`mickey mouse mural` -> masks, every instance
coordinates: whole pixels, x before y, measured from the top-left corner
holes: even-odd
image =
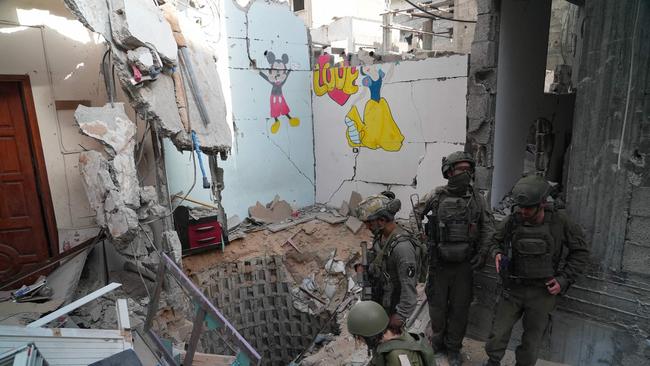
[[[279,118],[282,115],[286,116],[291,127],[296,127],[300,125],[300,120],[290,115],[290,109],[283,95],[282,88],[286,81],[291,71],[287,66],[289,59],[288,54],[283,54],[280,59],[276,59],[274,53],[270,51],[265,51],[264,53],[270,65],[270,69],[266,72],[260,70],[259,75],[272,85],[270,100],[270,113],[274,121],[271,127],[271,133],[275,134],[278,132],[281,124]]]

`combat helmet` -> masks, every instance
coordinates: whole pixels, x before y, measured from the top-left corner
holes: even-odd
[[[360,301],[352,307],[348,314],[347,323],[348,331],[352,334],[357,336],[370,337],[377,335],[385,331],[389,323],[389,319],[383,307],[377,303],[372,301]]]
[[[522,177],[514,186],[512,190],[512,196],[517,206],[526,207],[536,206],[545,201],[548,196],[551,187],[545,179],[539,176],[533,174]]]
[[[391,192],[384,192],[380,194],[371,196],[362,201],[357,208],[357,217],[364,222],[382,218],[382,217],[392,221],[395,215],[401,209],[401,201],[395,198],[395,195]]]
[[[476,165],[475,161],[469,153],[461,151],[456,151],[447,156],[442,158],[442,162],[441,169],[443,177],[447,179],[449,173],[452,169],[455,164],[461,162],[467,162],[471,165],[471,169],[474,170]]]

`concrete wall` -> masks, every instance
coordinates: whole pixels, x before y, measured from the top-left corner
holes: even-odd
[[[648,249],[648,178],[647,157],[649,153],[648,99],[646,91],[650,74],[650,35],[645,26],[650,20],[650,6],[644,0],[613,1],[589,1],[579,8],[579,21],[573,31],[577,37],[573,77],[577,92],[575,104],[566,194],[569,214],[584,228],[591,248],[593,264],[586,274],[560,300],[541,353],[542,358],[573,365],[639,365],[648,363],[650,318],[647,307],[650,303]],[[479,182],[489,187],[492,179],[492,153],[496,149],[493,102],[496,98],[497,35],[507,32],[500,20],[509,5],[505,1],[478,0],[479,22],[477,26],[471,62],[468,103],[468,143],[473,152],[486,159],[478,174]],[[472,308],[468,332],[473,337],[484,339],[489,333],[497,288],[493,266],[476,275],[477,299]],[[516,327],[510,345],[511,350],[520,342],[521,329]],[[499,67],[499,80],[509,71]],[[532,1],[513,1],[532,5]]]
[[[501,2],[501,16],[498,63],[498,70],[495,135],[494,140],[494,170],[491,201],[493,205],[500,201],[522,174],[526,139],[530,125],[543,111],[543,96],[550,11],[550,0],[542,1],[511,1]]]
[[[336,100],[327,94],[313,96],[314,129],[316,162],[316,201],[336,206],[349,199],[351,191],[356,190],[365,197],[390,188],[403,201],[403,208],[400,212],[401,217],[409,216],[409,196],[413,193],[423,195],[444,182],[440,172],[441,157],[451,152],[463,149],[465,138],[465,100],[467,80],[467,56],[457,56],[433,58],[420,61],[407,61],[372,65],[373,70],[381,70],[386,74],[381,93],[396,125],[404,139],[396,151],[390,140],[379,146],[350,146],[347,135],[346,116],[355,105],[371,134],[374,128],[393,128],[383,109],[371,119],[363,115],[378,108],[370,98],[368,88],[362,85],[363,75],[358,73],[355,83],[359,89],[346,100],[340,99]]]
[[[225,189],[223,193],[223,204],[228,215],[247,216],[247,209],[257,201],[268,202],[277,194],[296,208],[313,204],[315,187],[312,119],[310,90],[311,76],[307,31],[302,21],[292,13],[287,4],[262,1],[251,2],[247,7],[241,7],[231,0],[224,0],[221,9],[222,36],[223,44],[217,48],[219,52],[218,68],[223,71],[222,76],[224,92],[233,133],[233,149],[227,160],[220,162],[225,171]],[[272,68],[264,53],[269,50],[280,60],[285,53],[288,58],[287,68],[292,69],[282,90],[292,117],[299,118],[299,126],[291,126],[287,117],[283,115],[279,117],[280,127],[276,134],[271,131],[274,121],[270,113],[271,85],[260,76],[260,71],[267,72]],[[170,192],[187,191],[191,185],[193,168],[189,152],[179,153],[171,146],[167,146],[165,151]],[[189,197],[210,203],[209,191],[201,188],[201,181],[199,176],[198,183]]]
[[[75,245],[96,233],[95,216],[88,203],[78,168],[78,157],[83,148],[102,150],[101,146],[92,139],[81,135],[74,122],[72,110],[55,110],[54,100],[90,100],[93,106],[103,106],[108,101],[100,68],[100,63],[105,48],[103,38],[89,31],[69,13],[61,1],[35,0],[24,1],[16,0],[0,1],[0,46],[3,55],[0,59],[0,74],[28,74],[30,78],[49,182],[59,235],[60,249],[66,244]],[[141,176],[149,185],[153,176],[146,173],[146,168],[141,170]],[[149,152],[147,148],[142,163],[143,167],[148,166]],[[142,132],[145,128],[139,120],[137,129]],[[127,108],[130,118],[135,121],[132,109]],[[120,92],[118,101],[127,101]]]

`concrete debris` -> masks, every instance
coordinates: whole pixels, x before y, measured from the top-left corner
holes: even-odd
[[[142,220],[153,217],[160,217],[164,216],[168,214],[168,209],[158,203],[157,193],[155,187],[151,186],[146,186],[140,188],[140,208],[137,209],[138,217]]]
[[[156,66],[160,67],[163,65],[154,65],[154,58],[150,49],[146,47],[139,47],[135,49],[127,51],[127,57],[129,61],[133,64],[144,74],[148,74],[151,69]]]
[[[346,271],[345,270],[345,264],[343,261],[330,258],[324,267],[327,272],[327,273],[334,274],[340,273],[344,275],[345,275]]]
[[[258,201],[255,206],[251,206],[249,209],[249,216],[258,221],[261,221],[267,223],[278,223],[292,217],[293,210],[287,202],[279,199],[277,195],[274,200],[266,206],[264,206]]]
[[[348,217],[345,223],[346,226],[352,233],[357,234],[363,226],[363,222],[353,216],[349,216],[351,217]]]
[[[298,219],[284,223],[281,223],[267,226],[267,230],[274,233],[285,230],[294,226],[311,221],[315,219],[315,217],[313,216],[308,215]]]
[[[150,0],[116,0],[112,2],[113,11],[111,17],[112,35],[108,24],[109,12],[105,2],[97,2],[84,0],[64,0],[65,4],[86,27],[103,35],[105,39],[111,41],[112,58],[119,81],[129,98],[133,108],[137,110],[139,115],[153,123],[164,137],[169,137],[178,149],[191,150],[193,146],[190,136],[181,119],[176,102],[175,86],[169,68],[177,63],[177,46],[170,27],[160,11]],[[216,52],[198,25],[180,15],[181,27],[186,36],[189,55],[197,78],[195,82],[210,116],[213,117],[207,126],[202,123],[193,96],[188,92],[190,119],[197,122],[190,127],[196,132],[202,151],[208,154],[228,154],[231,147],[231,132],[226,120],[225,102],[216,66]],[[147,48],[151,54],[154,66],[158,72],[157,58],[158,54],[167,67],[155,79],[147,75],[151,62],[146,53]],[[132,66],[136,66],[144,75],[141,82],[137,82],[132,72]]]
[[[338,211],[342,216],[348,216],[350,213],[350,208],[348,202],[344,200],[342,203],[342,204]]]
[[[177,61],[177,47],[172,32],[171,28],[161,12],[152,1],[144,0],[113,0],[112,3],[113,10],[110,15],[113,40],[124,49],[131,49],[143,46],[149,46],[155,48],[165,62],[174,65]]]
[[[83,134],[94,138],[105,145],[109,160],[97,151],[87,151],[80,154],[79,167],[90,204],[96,214],[96,222],[107,229],[117,250],[122,253],[139,232],[139,220],[154,217],[161,217],[168,211],[158,203],[155,187],[140,187],[134,158],[136,125],[126,116],[123,103],[115,103],[112,107],[109,103],[103,107],[87,107],[80,105],[75,112],[74,116]]]
[[[325,213],[323,214],[319,214],[315,217],[320,220],[328,223],[332,225],[334,225],[342,223],[346,221],[348,217],[342,216],[336,216],[330,213]]]
[[[135,211],[127,205],[127,199],[132,201],[131,194],[135,187],[126,187],[125,194],[121,192],[122,187],[118,186],[114,180],[114,167],[102,154],[96,151],[87,151],[80,154],[79,161],[79,166],[86,192],[91,206],[96,211],[96,221],[98,225],[108,228],[109,233],[116,242],[129,242],[136,234],[138,230],[138,217]]]
[[[182,254],[182,245],[178,236],[177,231],[169,230],[162,233],[163,239],[163,248],[171,248],[172,252],[170,257],[180,266]]]
[[[352,216],[357,216],[357,215],[356,211],[358,206],[361,202],[362,200],[362,196],[357,192],[352,190],[348,205],[349,207],[351,217]]]
[[[232,215],[234,216],[228,217],[227,221],[228,225],[228,231],[231,231],[236,229],[240,226],[242,222],[241,218],[237,215]]]
[[[136,133],[136,125],[129,118],[126,114],[123,103],[114,103],[113,105],[107,104],[102,107],[87,107],[83,105],[79,105],[74,114],[74,119],[79,126],[83,134],[96,139],[108,148],[106,150],[112,158],[124,151],[132,153],[129,149],[133,147],[128,146],[133,140]]]

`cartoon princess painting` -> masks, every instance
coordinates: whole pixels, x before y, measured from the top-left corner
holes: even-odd
[[[401,149],[404,138],[392,115],[389,105],[385,98],[381,97],[381,88],[386,75],[381,68],[372,66],[372,53],[365,55],[359,55],[359,57],[365,65],[361,67],[362,85],[368,88],[370,92],[370,98],[365,105],[362,118],[355,104],[352,107],[345,117],[345,124],[348,126],[346,134],[349,146],[354,147],[365,147],[371,149],[380,149],[393,152]]]
[[[281,124],[279,118],[282,115],[287,116],[290,126],[295,127],[300,126],[300,120],[295,117],[291,117],[290,113],[290,109],[283,95],[282,89],[289,75],[290,71],[287,67],[289,59],[287,54],[283,54],[280,60],[276,58],[273,52],[265,51],[265,55],[271,67],[268,72],[260,71],[259,74],[268,82],[272,85],[270,100],[270,113],[274,121],[271,127],[271,133],[278,133]]]

